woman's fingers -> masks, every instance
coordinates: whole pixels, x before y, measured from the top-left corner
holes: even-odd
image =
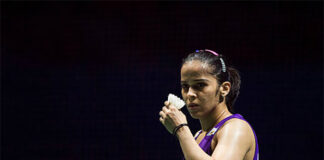
[[[162,112],[164,113],[160,113],[164,115],[163,116],[162,118],[168,117],[177,113],[178,111],[179,113],[179,110],[173,106],[171,104],[168,109],[165,105],[162,109]]]
[[[167,115],[170,111],[165,105],[162,109],[162,111],[165,112],[163,113]]]
[[[163,106],[162,111],[159,112],[160,118],[159,119],[162,124],[164,124],[165,118],[166,120],[167,113],[169,113],[169,108],[168,110],[166,106]]]
[[[165,101],[164,104],[167,108],[169,107],[170,103],[169,101]]]
[[[160,117],[164,119],[166,116],[164,112],[162,111],[159,112]]]
[[[168,117],[172,116],[170,117],[172,117],[179,112],[179,110],[173,106],[171,105],[168,106],[170,107],[164,106],[163,106],[161,111],[159,113],[160,117],[164,120]]]
[[[172,105],[169,105],[168,109],[171,111],[177,111],[178,109]]]
[[[159,119],[162,124],[164,124],[164,120],[161,116]]]
[[[166,108],[167,107],[169,109],[173,108],[179,110],[168,101],[165,101],[164,103]]]

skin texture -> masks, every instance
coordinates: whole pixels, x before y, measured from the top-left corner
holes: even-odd
[[[211,145],[213,152],[212,156],[210,156],[201,149],[198,144],[203,138],[215,125],[228,116],[232,115],[227,109],[225,96],[229,93],[231,86],[229,82],[225,82],[220,85],[217,82],[216,77],[208,73],[209,69],[207,65],[196,60],[184,64],[181,69],[181,76],[182,96],[189,112],[192,117],[199,120],[202,128],[202,132],[196,140],[194,138],[188,126],[185,126],[179,129],[176,134],[179,140],[184,155],[187,160],[200,160],[202,159],[207,160],[211,159],[224,160],[252,160],[254,155],[255,147],[255,143],[253,131],[245,121],[238,119],[232,119],[226,122],[218,131],[213,138]],[[175,127],[183,123],[187,123],[186,116],[179,110],[166,101],[162,109],[159,114],[160,116],[160,121],[171,134]],[[224,97],[224,101],[220,103],[219,99],[220,95]]]

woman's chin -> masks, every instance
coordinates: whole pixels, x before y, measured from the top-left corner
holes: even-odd
[[[199,112],[189,112],[189,114],[190,114],[192,118],[197,119],[201,118],[199,117],[201,116],[197,113]]]

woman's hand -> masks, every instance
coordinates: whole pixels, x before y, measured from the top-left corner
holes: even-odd
[[[165,126],[169,133],[170,132],[172,134],[174,128],[179,125],[187,122],[186,116],[179,110],[172,105],[167,101],[164,102],[165,106],[163,106],[162,111],[159,112],[160,118],[160,122]]]

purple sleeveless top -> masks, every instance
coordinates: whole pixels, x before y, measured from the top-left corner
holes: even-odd
[[[203,138],[199,144],[200,147],[209,155],[213,154],[212,153],[211,146],[211,142],[215,134],[222,125],[227,121],[233,118],[237,118],[245,121],[249,124],[254,134],[256,146],[255,147],[255,152],[253,160],[259,160],[259,151],[257,138],[255,132],[252,128],[250,124],[239,114],[234,114],[224,119],[217,124],[212,130],[208,132],[204,138]],[[195,134],[195,139],[199,136],[202,131],[201,130]]]

